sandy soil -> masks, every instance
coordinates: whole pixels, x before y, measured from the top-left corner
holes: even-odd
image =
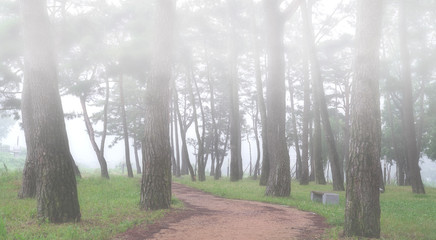
[[[240,200],[230,200],[216,197],[198,190],[187,187],[173,182],[173,194],[184,203],[186,209],[180,210],[174,210],[162,219],[153,224],[145,226],[138,226],[122,234],[118,235],[115,239],[120,240],[139,240],[146,239],[175,240],[234,239],[244,239],[257,240],[275,239],[279,240],[292,239],[319,239],[328,227],[323,218],[313,213],[305,212],[292,208],[284,206]]]

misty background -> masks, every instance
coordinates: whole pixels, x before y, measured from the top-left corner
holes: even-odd
[[[149,19],[146,13],[150,14],[147,4],[133,1],[113,0],[109,1],[90,1],[86,4],[79,1],[72,1],[68,4],[64,1],[49,1],[50,11],[55,26],[60,64],[60,83],[68,87],[76,86],[68,80],[92,80],[93,70],[100,79],[111,73],[108,69],[120,67],[132,78],[145,78],[143,68],[147,68],[149,59],[141,57],[148,53]],[[262,47],[265,39],[261,13],[257,8],[260,1],[240,1],[236,1],[233,9],[229,10],[223,1],[207,1],[179,0],[177,3],[179,22],[177,39],[180,43],[178,63],[189,62],[193,64],[194,76],[200,80],[206,82],[207,59],[214,65],[212,76],[218,85],[222,78],[226,78],[228,50],[230,44],[227,38],[232,31],[229,22],[228,11],[237,11],[237,18],[233,24],[237,35],[234,42],[238,53],[238,77],[241,81],[240,95],[243,124],[250,130],[253,126],[250,115],[254,83],[251,42],[253,24],[258,26],[256,39]],[[350,79],[352,38],[354,33],[354,6],[351,0],[312,1],[312,21],[326,84],[326,93],[331,100],[338,94],[336,80],[340,79],[348,83]],[[99,168],[98,162],[89,140],[83,119],[79,98],[64,91],[62,99],[65,114],[76,114],[75,118],[66,117],[66,122],[70,146],[75,162],[82,168]],[[426,67],[428,81],[434,82],[434,69],[427,65],[432,62],[432,58],[422,53],[426,51],[424,46],[434,45],[434,27],[431,19],[434,9],[425,9],[430,0],[422,4],[411,5],[411,44],[414,60],[411,65],[417,72]],[[388,81],[399,77],[396,60],[398,48],[395,20],[398,14],[396,1],[387,1],[384,35],[383,68],[387,69],[383,76],[385,85],[396,85],[395,81]],[[301,50],[304,43],[301,34],[301,21],[297,15],[285,24],[285,37],[287,68],[287,78],[292,78],[297,88],[301,88],[302,64],[299,59],[303,54]],[[125,162],[124,146],[121,140],[109,147],[117,137],[108,134],[105,156],[110,169],[116,168]],[[249,144],[246,136],[242,137],[242,150],[243,168],[247,176],[251,158],[252,166],[257,157],[254,135],[248,134]],[[2,145],[8,145],[12,148],[25,147],[24,135],[18,121],[11,127],[9,134],[2,141]],[[429,184],[436,184],[436,163],[423,155],[420,160],[423,181]],[[13,29],[18,14],[15,1],[2,0],[2,19],[9,21]],[[340,118],[344,116],[343,103],[332,101],[328,108]],[[18,74],[14,77],[21,78],[19,56],[16,60],[5,61],[7,66]],[[296,91],[295,96],[295,106],[297,113],[301,114],[302,104],[302,91]],[[173,76],[181,86],[186,73],[183,64],[175,69],[180,73]],[[195,166],[195,144],[188,144],[191,163]],[[295,148],[290,144],[291,167],[295,166]],[[396,166],[395,161],[390,161],[392,165],[390,174],[393,182],[395,180]],[[88,112],[93,113],[101,112],[101,107],[89,105]],[[229,155],[227,155],[222,169],[223,175],[227,175]],[[5,34],[18,43],[19,32],[12,32],[13,36]],[[262,71],[266,69],[264,52],[261,50]],[[188,138],[195,139],[194,130],[192,126],[188,131]],[[284,0],[281,9],[286,10],[292,2]],[[133,147],[130,151],[132,167],[135,168]],[[413,78],[418,82],[423,78],[418,72]],[[97,131],[102,129],[101,121],[94,125]],[[69,67],[79,73],[67,72]],[[8,41],[4,46],[16,46]],[[117,74],[113,74],[112,80],[118,78]],[[340,61],[335,65],[331,59]],[[325,172],[330,172],[327,163]],[[289,108],[290,96],[286,100]],[[297,119],[300,126],[301,115]],[[143,134],[140,127],[138,134]],[[92,66],[96,69],[86,69]],[[423,12],[422,18],[418,17]],[[114,17],[110,18],[110,12]]]

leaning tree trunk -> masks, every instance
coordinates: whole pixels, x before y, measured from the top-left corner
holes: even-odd
[[[285,135],[286,101],[284,67],[284,50],[283,35],[284,23],[279,8],[279,0],[264,0],[265,18],[267,29],[267,43],[268,65],[267,96],[267,124],[268,150],[270,162],[270,172],[265,194],[271,196],[289,196],[291,191],[290,162]]]
[[[153,40],[154,47],[153,48],[152,74],[147,85],[145,100],[146,107],[145,122],[145,129],[143,165],[143,172],[141,190],[141,197],[140,204],[142,208],[152,210],[169,208],[171,203],[171,152],[169,134],[169,111],[170,91],[171,67],[174,25],[175,15],[175,1],[171,0],[155,0],[155,12],[156,16],[155,20]]]
[[[80,221],[81,216],[77,193],[77,189],[72,156],[70,152],[58,84],[53,37],[47,13],[46,0],[20,0],[24,41],[24,68],[23,97],[25,106],[22,111],[26,142],[28,146],[29,155],[34,161],[36,173],[36,183],[37,215],[39,219],[57,223]]]
[[[381,32],[382,12],[382,0],[358,0],[357,5],[357,12],[356,45],[354,63],[354,76],[352,89],[351,112],[350,155],[350,161],[347,168],[347,179],[344,234],[348,237],[355,236],[373,238],[380,238],[380,204],[379,200],[380,190],[380,182],[381,126],[379,80],[379,49]]]
[[[85,96],[83,95],[81,96],[80,97],[80,101],[82,109],[84,120],[89,138],[94,151],[96,154],[98,161],[100,165],[101,175],[101,177],[109,179],[109,177],[107,165],[104,155],[98,146],[95,139],[95,133],[90,119],[87,110]]]
[[[417,142],[415,126],[415,121],[413,105],[414,101],[412,80],[410,66],[410,60],[409,51],[407,45],[407,26],[406,11],[407,5],[406,1],[401,1],[400,5],[399,16],[400,46],[401,63],[402,67],[401,76],[403,83],[403,103],[402,101],[403,109],[402,113],[403,119],[403,128],[406,147],[405,146],[407,161],[408,173],[408,177],[412,186],[413,193],[420,194],[425,194],[425,191],[421,176],[419,164],[419,151],[417,147]]]

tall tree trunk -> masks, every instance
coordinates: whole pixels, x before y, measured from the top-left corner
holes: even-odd
[[[95,133],[90,119],[88,113],[86,105],[86,96],[82,95],[80,97],[80,101],[82,109],[84,120],[89,138],[94,151],[96,153],[97,159],[100,165],[101,175],[101,177],[109,179],[108,169],[107,167],[107,163],[104,156],[102,152],[98,146],[96,141],[95,138]]]
[[[260,181],[260,186],[266,186],[268,180],[270,168],[269,170],[269,163],[267,143],[267,122],[266,107],[264,97],[264,93],[262,81],[262,77],[260,61],[260,57],[259,48],[260,48],[259,43],[257,39],[257,24],[255,18],[253,18],[253,29],[254,55],[253,55],[255,63],[256,90],[257,100],[257,106],[259,110],[260,114],[261,123],[262,157],[262,165]],[[253,17],[257,15],[253,13]]]
[[[173,101],[170,101],[170,142],[171,150],[172,168],[172,174],[176,176],[177,166],[175,154],[174,133],[174,111],[172,111],[173,107]],[[173,91],[173,87],[171,85],[171,90],[169,91]],[[171,93],[170,95],[172,95]]]
[[[141,174],[142,172],[141,168],[140,163],[138,152],[139,151],[138,148],[139,141],[136,139],[134,139],[134,145],[133,143],[134,151],[135,162],[136,164],[137,174]]]
[[[146,107],[145,122],[145,129],[143,167],[144,165],[141,188],[141,197],[140,204],[143,209],[152,210],[169,208],[171,203],[171,152],[169,134],[169,110],[171,69],[173,38],[175,18],[175,1],[171,0],[155,0],[155,22],[154,22],[152,74],[147,85],[145,100]]]
[[[192,84],[196,85],[194,77],[195,77],[191,66],[189,66],[188,71],[189,71],[188,75],[188,79],[187,86],[189,94],[191,105],[193,109],[194,128],[196,137],[197,138],[198,148],[197,154],[198,178],[199,181],[206,181],[205,171],[204,148],[204,132],[205,122],[203,107],[200,98],[198,104],[200,109],[201,109],[203,129],[203,134],[200,134],[197,111],[197,106],[193,88],[192,89]],[[194,81],[194,83],[191,82]],[[197,91],[198,93],[198,88]]]
[[[179,137],[178,122],[178,118],[177,113],[174,105],[174,121],[175,139],[175,146],[176,160],[177,166],[176,173],[176,177],[180,177],[181,175],[181,167],[180,154]],[[173,90],[176,91],[176,89]],[[174,101],[173,103],[175,104]]]
[[[127,118],[125,108],[124,86],[123,76],[121,76],[119,80],[120,101],[121,116],[122,120],[123,130],[123,134],[125,150],[125,158],[127,169],[129,179],[133,177],[133,172],[130,159],[130,151],[129,138],[128,131]]]
[[[229,66],[229,75],[228,79],[230,88],[230,144],[231,155],[230,166],[230,181],[237,181],[242,179],[243,173],[242,159],[241,152],[241,126],[239,106],[239,81],[237,73],[237,54],[235,21],[237,16],[236,11],[238,10],[234,7],[235,3],[235,0],[228,0],[228,6],[230,26],[230,37],[229,39],[230,43]]]
[[[315,135],[314,128],[315,120],[309,122],[309,144],[310,162],[310,171],[309,180],[312,181],[316,181],[315,178],[316,173],[315,166],[315,159],[314,148],[315,150],[314,144],[315,146],[314,135]],[[314,113],[316,112],[314,111],[313,111]]]
[[[215,97],[214,86],[212,81],[209,76],[209,67],[208,70],[208,81],[210,93],[210,101],[211,111],[212,131],[213,136],[212,139],[213,155],[214,157],[211,166],[211,176],[215,176],[215,166],[218,165],[218,161],[220,157],[219,148],[219,137],[217,124],[216,119],[215,101]],[[216,160],[216,165],[215,163]]]
[[[425,92],[422,90],[419,96],[419,100],[418,105],[419,103],[418,116],[419,114],[417,121],[417,146],[418,152],[421,152],[423,143],[424,126],[425,122],[425,106],[424,108],[425,100]],[[421,80],[421,84],[420,89],[425,89],[427,87],[428,87],[426,83],[427,79],[428,78],[424,78]]]
[[[108,110],[109,106],[110,90],[109,79],[107,78],[105,78],[105,84],[106,92],[104,105],[103,114],[103,130],[100,143],[100,150],[101,156],[105,157],[104,156],[105,152],[105,147],[107,134],[108,124]]]
[[[304,57],[303,62],[304,86],[304,99],[303,120],[302,143],[302,165],[300,183],[302,185],[308,185],[310,180],[309,171],[309,132],[310,112],[310,85],[309,70],[308,61],[307,57]]]
[[[259,107],[257,103],[256,105],[256,111],[253,117],[253,128],[256,145],[256,161],[253,173],[253,179],[256,180],[257,178],[260,166],[261,152],[261,148],[260,143],[258,130],[259,112]]]
[[[183,123],[183,119],[181,118],[181,114],[179,106],[178,94],[176,85],[175,84],[174,79],[173,82],[174,87],[173,96],[173,100],[174,110],[176,114],[176,118],[178,122],[178,124],[180,128],[180,132],[182,143],[181,158],[180,173],[181,175],[185,175],[189,174],[188,167],[189,159],[189,155],[185,156],[184,151],[184,145],[186,145],[186,137],[185,139],[186,133],[185,128]]]
[[[291,191],[290,162],[285,133],[286,103],[285,80],[284,57],[284,49],[283,36],[284,22],[281,13],[279,9],[280,1],[276,0],[264,0],[265,20],[267,32],[268,73],[267,86],[267,109],[268,119],[267,124],[268,150],[270,162],[270,171],[265,194],[271,196],[289,196]]]
[[[321,123],[320,114],[318,102],[314,97],[313,103],[314,123],[314,133],[313,133],[311,141],[313,141],[313,151],[312,155],[314,167],[315,182],[318,184],[322,184],[322,185],[326,184],[326,179],[325,179],[323,163],[322,154],[322,146]]]
[[[322,138],[320,108],[320,99],[317,95],[317,91],[315,86],[318,84],[312,75],[312,83],[313,105],[312,109],[313,115],[313,133],[311,139],[312,150],[311,152],[312,170],[313,168],[312,175],[314,176],[316,184],[326,184],[324,173],[322,154]],[[313,33],[311,19],[309,15],[311,7],[306,6],[306,1],[302,1],[302,14],[304,29],[304,36],[306,44],[306,53],[308,57],[311,64],[313,64],[311,55],[312,55],[311,45],[313,40]],[[311,72],[313,76],[314,75],[313,68]],[[311,69],[315,66],[311,65]]]
[[[230,130],[229,132],[230,126],[228,126],[226,132],[224,145],[223,154],[219,155],[221,156],[220,159],[218,157],[217,160],[215,175],[214,179],[217,180],[222,177],[222,173],[221,169],[225,159],[226,151],[227,153],[227,148],[230,137]]]
[[[201,152],[202,150],[201,157],[199,159],[201,163],[201,169],[202,179],[206,180],[206,176],[205,171],[208,160],[209,153],[208,155],[207,153],[205,157],[206,137],[206,118],[202,100],[201,97],[200,90],[198,86],[198,84],[196,80],[193,75],[194,84],[196,91],[198,99],[201,117],[202,124],[201,139]],[[199,173],[199,177],[200,179],[200,175]]]
[[[186,136],[187,130],[192,123],[193,122],[191,122],[186,125],[183,122],[179,106],[178,94],[176,86],[174,82],[173,81],[174,89],[174,105],[177,116],[178,122],[179,122],[181,138],[182,142],[182,153],[181,160],[182,158],[181,171],[181,175],[187,174],[189,172],[192,181],[195,181],[196,179],[194,170],[190,162],[189,157],[189,153],[187,147],[187,143]]]
[[[403,83],[403,100],[402,104],[403,108],[402,112],[404,137],[406,145],[405,150],[406,150],[408,173],[408,177],[412,186],[413,193],[420,194],[425,194],[425,191],[421,176],[419,164],[419,151],[417,147],[417,142],[415,126],[413,90],[412,79],[410,67],[410,59],[408,47],[407,25],[407,2],[401,0],[399,12],[399,27],[400,39],[401,71],[401,76]]]
[[[299,139],[297,127],[297,123],[295,114],[294,101],[294,89],[293,84],[291,78],[288,78],[289,92],[290,96],[291,112],[291,119],[293,131],[292,133],[295,146],[296,156],[296,178],[297,180],[301,179],[302,169],[302,159],[300,149]]]
[[[347,168],[349,161],[349,154],[350,150],[349,150],[350,130],[350,97],[351,85],[347,83],[345,87],[345,94],[344,99],[345,104],[344,109],[345,113],[344,120],[344,142],[343,146],[344,152],[344,166],[341,168],[342,170]]]
[[[357,236],[375,238],[380,238],[380,204],[379,200],[380,190],[380,177],[381,126],[379,80],[379,50],[381,31],[383,1],[377,0],[358,0],[357,4],[356,39],[356,45],[354,63],[354,76],[352,89],[351,110],[350,161],[347,168],[347,185],[345,215],[344,233],[346,237]]]
[[[331,165],[333,184],[333,190],[340,191],[345,190],[343,180],[343,173],[340,166],[339,159],[339,154],[338,154],[334,137],[329,118],[328,110],[323,87],[323,82],[321,76],[321,70],[319,64],[318,57],[317,59],[315,40],[313,29],[312,22],[309,16],[309,8],[305,7],[302,15],[305,28],[305,33],[308,44],[308,52],[311,65],[311,72],[313,81],[314,97],[314,101],[318,103],[316,104],[319,109],[322,121],[322,126],[324,129],[325,135],[327,139],[329,154],[329,158]],[[302,6],[306,5],[303,0]]]
[[[24,58],[23,109],[22,113],[24,130],[30,158],[35,167],[36,175],[36,185],[37,215],[39,219],[56,223],[80,221],[81,216],[73,165],[74,161],[70,152],[63,111],[59,91],[53,37],[47,12],[46,0],[21,0],[20,2],[24,40]]]
[[[405,174],[404,176],[405,170],[405,163],[404,154],[402,153],[404,150],[403,148],[399,146],[398,141],[395,136],[395,132],[394,117],[392,109],[391,95],[387,95],[385,103],[386,101],[387,120],[391,131],[390,133],[391,137],[390,142],[391,140],[391,147],[393,148],[394,154],[397,164],[397,172],[396,170],[397,178],[397,183],[400,187],[405,185]]]

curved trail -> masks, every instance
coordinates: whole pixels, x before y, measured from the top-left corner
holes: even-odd
[[[279,240],[290,239],[319,239],[328,226],[325,222],[323,218],[313,213],[301,211],[294,208],[266,203],[238,200],[230,200],[214,196],[192,188],[187,187],[181,184],[173,183],[172,188],[173,194],[184,203],[186,209],[173,211],[161,220],[154,224],[143,226],[138,226],[116,237],[115,239],[130,240],[154,239],[165,240],[174,240],[233,239],[243,239],[258,240],[275,239]]]

